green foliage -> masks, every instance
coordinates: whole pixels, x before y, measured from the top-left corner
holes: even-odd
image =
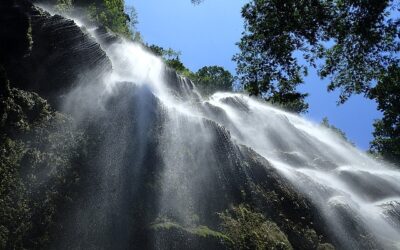
[[[140,32],[135,32],[133,37],[133,41],[140,44],[144,44],[144,41],[142,37]]]
[[[188,70],[183,64],[180,60],[179,57],[175,57],[177,58],[169,59],[165,60],[166,65],[173,69],[179,73],[186,72],[184,71]]]
[[[225,240],[226,241],[230,241],[230,239],[228,237],[221,233],[216,231],[212,230],[206,226],[199,226],[191,230],[194,234],[200,237],[206,238],[209,237],[220,238]]]
[[[125,7],[125,13],[128,13],[124,16],[126,16],[128,27],[130,30],[131,34],[134,34],[134,38],[137,36],[141,37],[140,33],[136,31],[136,27],[138,23],[138,16],[136,10],[133,6],[129,6]]]
[[[339,136],[340,137],[351,144],[354,145],[354,143],[350,142],[345,133],[340,129],[329,123],[329,121],[327,117],[324,117],[321,123],[321,125],[329,129]]]
[[[203,94],[209,95],[217,91],[231,91],[234,79],[230,72],[219,66],[206,66],[200,69],[195,73],[192,72],[184,66],[184,64],[179,60],[180,53],[170,48],[166,49],[156,45],[145,45],[153,54],[162,58],[167,66],[174,70],[178,73],[188,78],[196,83],[196,85]]]
[[[248,206],[241,204],[230,211],[226,211],[220,214],[220,218],[222,219],[222,227],[227,236],[233,240],[235,249],[292,249],[292,247],[286,236],[275,223],[268,220],[261,214],[253,211]]]
[[[231,246],[233,243],[231,239],[222,233],[213,230],[205,226],[200,225],[195,227],[187,228],[180,225],[166,218],[158,218],[155,222],[150,225],[150,229],[157,233],[161,233],[161,237],[161,238],[165,238],[162,235],[167,236],[169,243],[175,241],[184,241],[179,244],[179,249],[197,249],[195,245],[191,245],[195,242],[204,241],[202,246],[209,246],[213,249],[226,249],[226,246]],[[167,246],[163,246],[164,249]],[[176,249],[176,247],[173,248]]]
[[[327,89],[332,90],[337,88],[341,89],[340,102],[345,102],[351,94],[368,93],[370,87],[379,77],[382,71],[386,71],[389,65],[398,62],[399,58],[396,54],[399,50],[400,46],[398,38],[400,26],[398,16],[394,19],[390,18],[391,11],[398,11],[397,1],[386,0],[382,1],[341,1],[337,0],[332,3],[327,2],[325,8],[329,8],[330,11],[325,20],[326,24],[321,29],[321,35],[325,36],[325,40],[329,39],[335,41],[332,47],[321,49],[318,56],[325,59],[325,63],[320,67],[319,72],[322,77],[331,77],[331,82]]]
[[[335,248],[333,247],[334,246],[328,243],[322,243],[324,244],[319,244],[317,248],[317,250],[335,250]]]
[[[68,13],[73,7],[73,1],[71,0],[57,0],[55,7],[55,10],[60,13]]]
[[[124,0],[103,0],[102,4],[99,5],[93,4],[88,7],[89,16],[92,20],[101,24],[108,28],[112,31],[118,34],[122,35],[126,37],[131,37],[132,35],[128,25],[130,18],[124,11]],[[137,20],[132,18],[132,19]]]
[[[379,79],[377,84],[370,92],[370,98],[376,100],[378,104],[378,109],[383,112],[383,118],[374,122],[375,129],[374,134],[374,139],[371,143],[371,151],[380,155],[386,159],[400,165],[400,67],[397,65],[392,65],[386,73],[385,71]]]
[[[181,55],[181,53],[170,48],[166,49],[165,49],[162,47],[153,44],[151,45],[146,45],[146,46],[151,52],[157,56],[161,57],[165,60],[169,60],[177,58]]]
[[[307,95],[296,92],[296,88],[302,81],[303,68],[299,66],[293,54],[293,52],[300,43],[302,39],[295,40],[288,30],[294,25],[293,20],[284,13],[286,6],[294,5],[297,1],[290,2],[284,1],[252,1],[244,6],[242,10],[242,15],[245,20],[245,30],[239,44],[240,52],[233,57],[237,64],[237,72],[240,82],[249,93],[253,95],[261,95],[268,101],[285,104],[285,100],[292,102],[287,106],[294,111],[304,112],[307,107],[304,100]]]
[[[87,18],[93,22],[97,23],[104,26],[115,33],[131,39],[136,35],[136,27],[138,20],[136,9],[132,6],[124,7],[125,1],[123,0],[95,0],[91,1],[79,0],[48,0],[55,5],[54,6],[55,11],[64,14],[74,13],[76,9],[80,14],[80,8],[86,9]]]
[[[302,113],[307,112],[308,106],[307,102],[306,104],[305,102],[305,98],[309,95],[307,94],[303,94],[293,91],[281,91],[283,90],[276,92],[270,97],[269,98],[265,98],[266,100],[267,101],[288,111],[298,113]]]
[[[196,84],[197,87],[203,94],[208,95],[218,91],[231,91],[234,79],[230,72],[219,66],[205,66],[197,71],[193,76],[192,79]]]
[[[198,226],[194,228],[185,228],[178,224],[170,221],[166,221],[159,223],[155,223],[151,225],[151,228],[155,230],[169,230],[175,228],[189,233],[195,235],[199,237],[208,238],[206,237],[220,238],[226,241],[231,241],[228,237],[221,233],[216,231],[212,230],[206,226]]]
[[[237,63],[237,71],[241,82],[252,95],[264,94],[269,98],[279,92],[288,93],[296,93],[296,86],[303,82],[303,78],[307,73],[307,66],[299,63],[295,55],[299,51],[312,67],[318,67],[321,77],[331,77],[330,90],[341,88],[340,102],[344,102],[353,93],[367,93],[371,84],[376,79],[382,69],[386,69],[389,64],[398,61],[399,41],[397,37],[399,29],[399,20],[393,20],[389,18],[391,1],[348,1],[336,0],[332,1],[320,0],[311,1],[307,0],[298,1],[254,0],[242,7],[242,15],[245,20],[245,31],[239,45],[241,52],[233,58]],[[304,100],[303,95],[297,95],[298,103],[302,104]],[[320,61],[324,63],[317,66]]]
[[[3,73],[0,78],[1,84],[7,86],[5,91],[0,94],[0,193],[0,249],[40,249],[45,247],[49,240],[51,228],[55,226],[56,209],[69,198],[67,190],[77,181],[74,160],[78,155],[77,146],[81,139],[81,135],[72,131],[72,123],[67,117],[52,111],[46,102],[35,94],[11,88]]]
[[[183,73],[184,72],[189,71],[180,60],[179,57],[181,53],[170,48],[166,49],[157,45],[151,44],[153,45],[150,45],[146,44],[145,46],[155,55],[162,58],[165,64],[179,73]]]
[[[190,70],[186,68],[182,62],[180,61],[179,57],[181,53],[170,48],[166,49],[156,45],[150,45],[146,44],[145,46],[154,54],[157,56],[161,57],[166,65],[170,68],[174,70],[179,74],[190,79],[193,79],[194,74]]]
[[[292,0],[288,1],[266,0],[253,0],[243,6],[242,15],[245,21],[245,30],[239,44],[240,52],[233,58],[237,63],[237,71],[240,82],[250,94],[262,95],[269,101],[286,106],[296,112],[301,112],[307,109],[307,105],[304,100],[306,96],[297,92],[296,87],[303,82],[304,77],[310,67],[316,68],[321,78],[329,77],[330,81],[328,87],[329,91],[340,89],[339,103],[343,103],[353,94],[363,94],[378,102],[379,108],[384,114],[384,118],[375,123],[375,139],[371,144],[372,151],[381,152],[389,159],[398,161],[399,145],[396,123],[394,117],[397,110],[391,106],[383,103],[392,102],[396,104],[396,99],[391,95],[386,95],[391,91],[396,91],[396,85],[389,75],[393,75],[393,67],[398,67],[400,61],[399,57],[400,43],[399,37],[400,31],[399,4],[398,0],[371,1],[339,0]],[[298,61],[298,56],[302,56],[307,63],[303,64]]]

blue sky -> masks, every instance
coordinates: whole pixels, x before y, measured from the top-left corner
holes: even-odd
[[[207,0],[199,5],[192,5],[189,0],[126,0],[127,6],[134,6],[137,10],[139,22],[137,27],[145,42],[176,50],[181,52],[180,60],[191,70],[196,71],[203,66],[214,65],[222,66],[235,74],[235,64],[231,59],[238,49],[235,43],[239,41],[243,30],[243,21],[240,14],[241,8],[247,0]],[[306,84],[300,87],[302,91],[310,93],[306,101],[310,104],[309,112],[303,116],[319,123],[323,117],[327,117],[331,123],[345,132],[350,140],[363,150],[367,149],[372,138],[373,120],[379,118],[380,114],[376,109],[376,103],[361,96],[353,96],[344,104],[337,107],[338,93],[327,93],[326,88],[329,79],[321,80],[314,71],[310,70],[309,75],[305,80]]]

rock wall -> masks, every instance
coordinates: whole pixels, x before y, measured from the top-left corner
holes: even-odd
[[[34,6],[28,1],[2,1],[0,10],[1,40],[1,62],[6,70],[8,76],[14,87],[35,92],[49,101],[53,106],[57,107],[61,97],[71,89],[79,82],[97,83],[101,76],[112,68],[111,63],[102,49],[88,34],[83,32],[74,22],[57,15],[53,16]]]

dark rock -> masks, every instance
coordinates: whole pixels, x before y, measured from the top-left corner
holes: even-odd
[[[383,204],[380,205],[380,207],[384,209],[384,210],[383,214],[385,219],[396,228],[400,229],[400,202],[398,201],[390,201],[392,202],[387,202]]]
[[[99,39],[99,40],[103,46],[107,46],[119,41],[121,41],[121,39],[119,36],[112,33],[105,27],[103,26],[99,26],[101,27],[96,28],[94,33],[97,39]]]
[[[13,1],[7,0],[0,2],[0,46],[1,50],[0,57],[0,61],[4,63],[5,62],[10,60],[14,60],[20,58],[28,53],[32,42],[30,35],[30,19],[21,6],[17,6]]]
[[[390,182],[381,177],[377,174],[372,174],[367,171],[356,171],[349,169],[351,170],[339,170],[338,173],[346,182],[351,188],[353,190],[357,192],[366,200],[371,201],[375,201],[386,198],[393,197],[400,194],[400,187],[393,182]],[[366,189],[369,192],[365,192]]]
[[[98,82],[104,72],[111,70],[111,63],[103,50],[89,35],[85,33],[72,21],[57,15],[53,16],[25,1],[18,1],[24,4],[2,4],[0,11],[0,24],[6,29],[2,28],[1,49],[1,60],[14,87],[36,92],[55,106],[59,105],[60,98],[79,82],[94,83]]]

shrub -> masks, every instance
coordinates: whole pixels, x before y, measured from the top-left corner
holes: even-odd
[[[286,236],[275,223],[268,220],[261,214],[252,211],[248,206],[242,204],[233,208],[229,212],[228,210],[220,214],[222,221],[221,225],[226,235],[233,241],[235,249],[286,249],[292,249],[292,247]]]

